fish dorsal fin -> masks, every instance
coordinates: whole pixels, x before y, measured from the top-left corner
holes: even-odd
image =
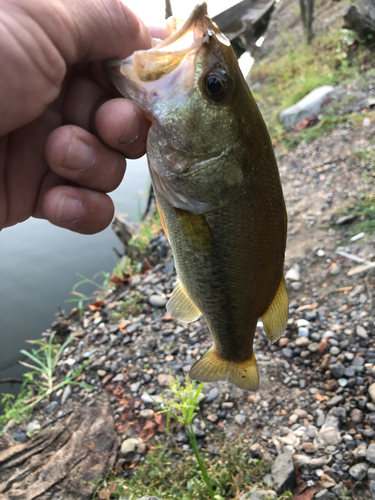
[[[213,345],[192,367],[189,374],[190,378],[202,382],[215,382],[221,380],[227,380],[240,388],[245,390],[256,391],[259,386],[259,378],[255,356],[253,351],[249,360],[238,362],[234,362],[223,360],[217,352]]]
[[[161,223],[163,229],[168,240],[169,241],[170,241],[168,231],[165,220],[164,214],[160,205],[156,198],[155,197],[157,209],[159,214],[159,216]]]
[[[201,313],[197,307],[193,303],[187,294],[184,288],[179,280],[178,280],[176,285],[168,302],[166,307],[168,313],[175,317],[175,318],[185,322],[191,322],[196,320],[200,317]]]
[[[285,280],[283,276],[278,290],[271,304],[261,318],[263,323],[264,328],[268,337],[272,343],[276,342],[281,337],[285,330],[287,324],[289,303]]]

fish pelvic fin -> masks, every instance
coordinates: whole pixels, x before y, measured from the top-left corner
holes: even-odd
[[[225,361],[218,353],[213,345],[193,366],[189,373],[190,378],[202,382],[215,382],[221,380],[227,380],[241,389],[252,391],[256,391],[259,386],[259,378],[256,359],[253,351],[249,360],[239,362]]]
[[[193,303],[189,297],[180,281],[178,280],[176,285],[168,302],[166,306],[168,313],[175,317],[175,318],[185,322],[192,322],[198,319],[201,315],[201,313],[197,307]]]
[[[283,334],[287,324],[289,303],[285,280],[283,276],[278,290],[271,304],[261,318],[263,323],[264,328],[268,337],[272,343],[276,342]]]

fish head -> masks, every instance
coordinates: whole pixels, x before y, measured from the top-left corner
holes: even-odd
[[[196,7],[188,19],[166,40],[157,42],[150,50],[136,51],[132,56],[122,61],[110,61],[107,66],[108,74],[121,93],[138,104],[152,123],[149,133],[147,147],[150,170],[155,189],[174,206],[195,213],[202,213],[224,205],[233,197],[243,183],[243,156],[247,153],[243,141],[245,129],[249,126],[244,108],[251,94],[239,68],[236,57],[229,41],[208,16],[206,2]]]

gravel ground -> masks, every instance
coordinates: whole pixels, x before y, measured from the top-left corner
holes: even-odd
[[[261,383],[258,393],[249,394],[226,383],[205,384],[195,429],[200,444],[214,454],[219,439],[233,440],[241,436],[251,455],[275,462],[268,485],[280,494],[292,473],[296,499],[375,498],[375,356],[373,302],[375,275],[365,261],[374,259],[375,236],[371,234],[357,236],[355,228],[348,226],[337,210],[352,203],[354,194],[374,192],[373,170],[369,164],[356,160],[352,153],[357,149],[375,151],[375,111],[370,126],[355,127],[345,124],[311,145],[301,144],[291,153],[277,153],[289,217],[288,246],[285,270],[290,301],[289,319],[285,336],[271,346],[259,323],[254,345],[259,366]],[[181,323],[166,314],[165,306],[176,279],[170,248],[163,233],[151,239],[150,250],[152,263],[158,257],[160,262],[144,274],[133,276],[126,286],[121,285],[109,291],[95,310],[86,309],[82,322],[75,317],[61,318],[43,335],[47,338],[54,329],[61,340],[74,331],[76,336],[66,349],[58,368],[60,377],[88,360],[82,379],[96,387],[92,392],[69,386],[51,397],[51,401],[39,404],[28,424],[8,426],[7,435],[20,443],[26,439],[26,432],[38,429],[66,412],[78,402],[89,404],[101,393],[107,393],[113,410],[119,441],[117,468],[125,477],[130,472],[128,465],[143,461],[154,440],[164,433],[164,428],[153,421],[155,407],[149,395],[157,399],[159,394],[167,392],[170,371],[183,380],[190,367],[211,346],[211,338],[203,319],[190,324]],[[112,315],[123,301],[137,293],[142,295],[141,313],[117,320]],[[361,104],[351,98],[353,109],[364,110],[366,99],[375,95],[370,83],[359,85]],[[186,449],[187,437],[183,429],[176,427],[176,442]],[[337,97],[336,104],[341,102],[347,114],[348,101]],[[148,436],[144,427],[152,420],[152,431]],[[354,89],[343,86],[339,92],[348,94]]]

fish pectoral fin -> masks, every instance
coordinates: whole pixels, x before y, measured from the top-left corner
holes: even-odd
[[[216,351],[213,345],[193,366],[189,373],[190,378],[202,382],[215,382],[221,380],[227,380],[240,388],[245,390],[256,391],[259,386],[259,378],[256,360],[253,352],[251,358],[247,360],[239,362],[233,362],[222,359]]]
[[[193,303],[186,292],[180,281],[178,280],[176,285],[168,302],[166,306],[167,312],[177,319],[186,322],[192,322],[198,319],[201,315],[201,313],[197,307]]]
[[[268,337],[272,343],[276,342],[283,334],[287,324],[289,303],[285,280],[283,276],[278,290],[271,304],[261,318],[263,323],[264,328]]]

